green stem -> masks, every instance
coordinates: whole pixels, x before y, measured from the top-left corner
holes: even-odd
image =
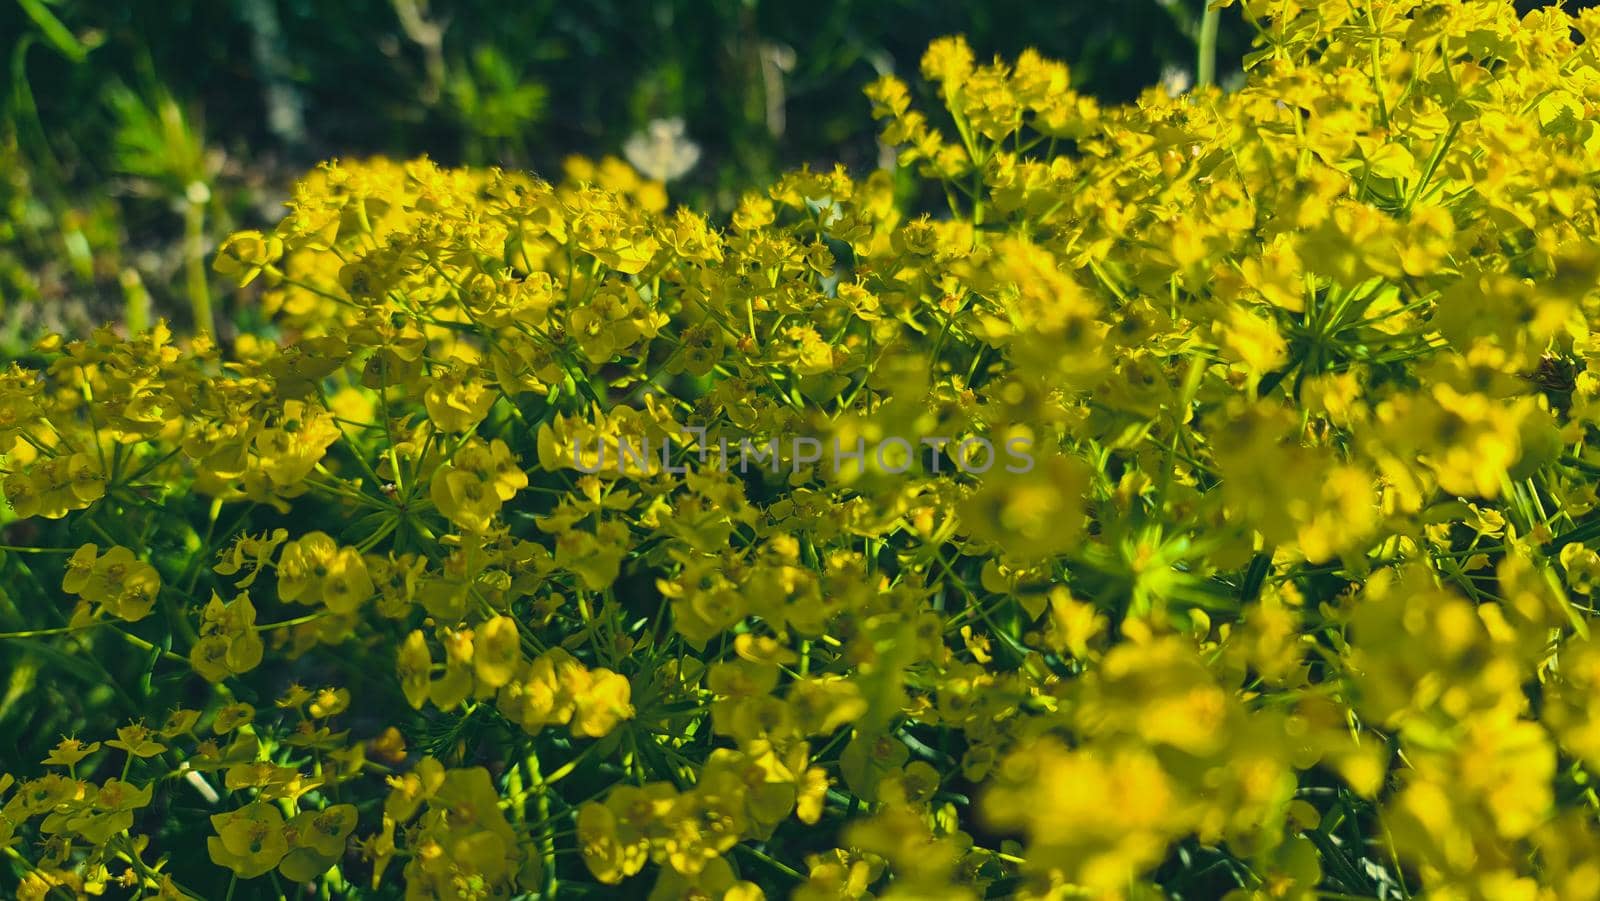
[[[124,317],[129,335],[141,334],[148,328],[150,307],[150,297],[136,270],[131,268],[123,269],[119,277],[124,294]]]
[[[264,632],[284,628],[288,628],[319,620],[333,615],[332,611],[323,610],[286,620],[272,623],[254,625],[253,630],[259,632]]]
[[[1197,67],[1197,87],[1207,88],[1215,85],[1216,47],[1221,10],[1213,6],[1209,0],[1205,0],[1206,8],[1203,15],[1199,37]]]
[[[537,755],[530,746],[529,752],[522,760],[523,777],[528,787],[538,791],[537,809],[540,829],[546,828],[551,823],[550,788],[542,775]],[[546,894],[554,898],[558,885],[555,839],[551,832],[542,836],[540,840],[540,851],[543,862],[543,874]]]
[[[72,633],[104,624],[104,622],[87,624],[80,626],[65,626],[24,631],[0,633],[0,641],[20,639],[28,639],[66,634]]]
[[[191,200],[185,204],[185,269],[187,286],[196,334],[214,334],[214,323],[203,249],[205,211],[203,204]]]
[[[742,851],[790,878],[799,881],[804,881],[806,877],[793,868],[769,855],[747,844],[739,843],[734,846],[736,850]]]

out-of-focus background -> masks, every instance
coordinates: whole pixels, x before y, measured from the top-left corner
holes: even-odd
[[[950,4],[920,0],[584,0],[521,0],[0,0],[0,356],[11,356],[43,327],[73,333],[110,319],[184,318],[196,294],[218,294],[206,263],[218,239],[233,229],[270,223],[293,178],[317,161],[334,156],[430,156],[444,163],[525,167],[556,178],[569,154],[623,157],[649,174],[668,178],[672,198],[715,214],[780,171],[805,163],[868,170],[881,160],[862,86],[885,71],[911,75],[930,38],[964,32],[981,57],[1036,48],[1071,65],[1075,86],[1108,102],[1130,99],[1152,84],[1179,91],[1192,80],[1203,0],[1001,0]],[[1251,31],[1234,9],[1223,13],[1218,68],[1225,82],[1250,42]]]

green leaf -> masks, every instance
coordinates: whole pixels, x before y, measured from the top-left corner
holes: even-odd
[[[81,63],[92,48],[82,42],[39,0],[18,0],[19,5],[28,16],[36,24],[50,44],[60,53],[74,63]]]

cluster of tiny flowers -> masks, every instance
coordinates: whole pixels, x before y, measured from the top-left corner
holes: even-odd
[[[1067,66],[1032,53],[984,62],[958,37],[929,47],[917,86],[886,75],[866,91],[900,171],[797,171],[743,197],[725,224],[668,204],[664,190],[617,161],[572,160],[563,179],[383,161],[327,163],[301,181],[275,229],[230,236],[214,266],[248,288],[237,334],[49,336],[0,376],[0,468],[21,548],[0,561],[0,659],[74,681],[93,732],[0,766],[0,851],[26,900],[122,892],[145,899],[630,897],[716,899],[1435,898],[1588,899],[1600,896],[1600,552],[1600,342],[1600,11],[1517,13],[1510,0],[1245,0],[1232,6],[1260,29],[1240,90],[1149,91],[1123,107],[1076,95]],[[999,452],[998,466],[962,465],[967,444]],[[841,468],[816,447],[867,448]],[[947,205],[938,215],[907,212],[907,196]],[[755,445],[761,466],[726,460]]]

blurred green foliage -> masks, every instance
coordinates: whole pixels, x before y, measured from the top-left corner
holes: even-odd
[[[713,210],[729,208],[741,190],[803,163],[871,168],[879,157],[862,86],[883,71],[911,72],[931,37],[964,32],[980,53],[1014,54],[1029,45],[1072,63],[1076,86],[1109,100],[1127,99],[1171,71],[1192,71],[1202,0],[1075,0],[957,4],[906,0],[814,0],[782,3],[751,0],[600,0],[596,2],[431,0],[0,0],[0,247],[0,332],[55,326],[142,314],[150,296],[160,312],[210,316],[202,258],[213,236],[260,218],[297,172],[325,156],[431,154],[445,163],[514,165],[554,174],[567,154],[613,154],[654,120],[678,118],[701,151],[697,165],[671,187],[675,198]],[[1222,73],[1236,67],[1249,35],[1238,15],[1227,15],[1221,42]]]

